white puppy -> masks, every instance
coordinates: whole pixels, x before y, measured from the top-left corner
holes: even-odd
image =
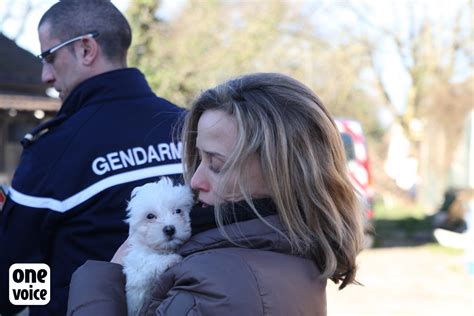
[[[190,238],[191,232],[189,213],[193,203],[193,197],[190,188],[186,186],[174,186],[171,179],[164,177],[157,182],[146,184],[133,190],[127,210],[129,228],[129,252],[124,258],[123,264],[126,277],[126,294],[129,315],[136,315],[145,302],[160,274],[181,260],[181,256],[173,252],[182,244]]]

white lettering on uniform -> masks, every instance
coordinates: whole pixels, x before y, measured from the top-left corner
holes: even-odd
[[[156,145],[156,147],[150,145],[145,149],[141,147],[136,147],[116,152],[111,152],[99,157],[95,158],[92,163],[92,170],[97,175],[103,175],[109,171],[122,169],[131,166],[137,166],[153,162],[154,161],[159,162],[165,160],[177,160],[182,158],[182,142],[176,143],[161,143]]]
[[[105,158],[101,157],[97,157],[93,162],[92,164],[92,168],[95,174],[96,173],[98,175],[102,175],[111,170]]]
[[[125,169],[128,165],[132,166],[135,166],[135,162],[133,158],[132,151],[131,149],[128,149],[126,154],[123,150],[119,152],[120,158]]]
[[[146,163],[147,161],[147,156],[146,152],[143,148],[139,147],[136,147],[132,149],[134,158],[136,163],[136,165],[141,165]],[[141,158],[140,156],[141,153]]]
[[[121,162],[118,156],[118,154],[117,152],[113,152],[108,154],[107,153],[107,158],[111,167],[112,170],[116,170],[124,168],[123,167],[123,165],[119,163]]]
[[[155,161],[160,162],[160,158],[159,158],[157,153],[153,146],[151,144],[148,148],[148,163],[151,163],[152,161],[153,160],[157,160]]]
[[[182,147],[182,142],[180,142],[176,145],[175,143],[170,143],[171,154],[172,154],[173,159],[181,159]]]
[[[169,145],[165,143],[160,143],[162,144],[158,144],[158,150],[160,154],[162,160],[166,159],[163,157],[166,155],[170,161],[172,158],[170,151]]]

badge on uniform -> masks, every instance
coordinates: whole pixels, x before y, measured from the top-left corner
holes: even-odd
[[[3,186],[0,186],[0,213],[3,209],[4,204],[5,206],[6,199],[7,197],[6,192]]]

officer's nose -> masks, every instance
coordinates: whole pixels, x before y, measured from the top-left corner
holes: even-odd
[[[174,226],[172,225],[168,225],[163,228],[163,232],[168,236],[171,237],[175,234],[175,230],[176,231]]]
[[[54,84],[55,78],[52,70],[50,65],[46,63],[44,65],[43,63],[42,70],[41,79],[43,83],[47,84],[52,86]]]

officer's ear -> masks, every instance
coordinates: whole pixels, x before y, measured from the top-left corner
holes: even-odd
[[[81,62],[85,65],[89,65],[93,64],[96,59],[97,59],[100,52],[100,48],[96,40],[93,38],[86,37],[79,41],[78,45],[78,57],[83,61]]]

